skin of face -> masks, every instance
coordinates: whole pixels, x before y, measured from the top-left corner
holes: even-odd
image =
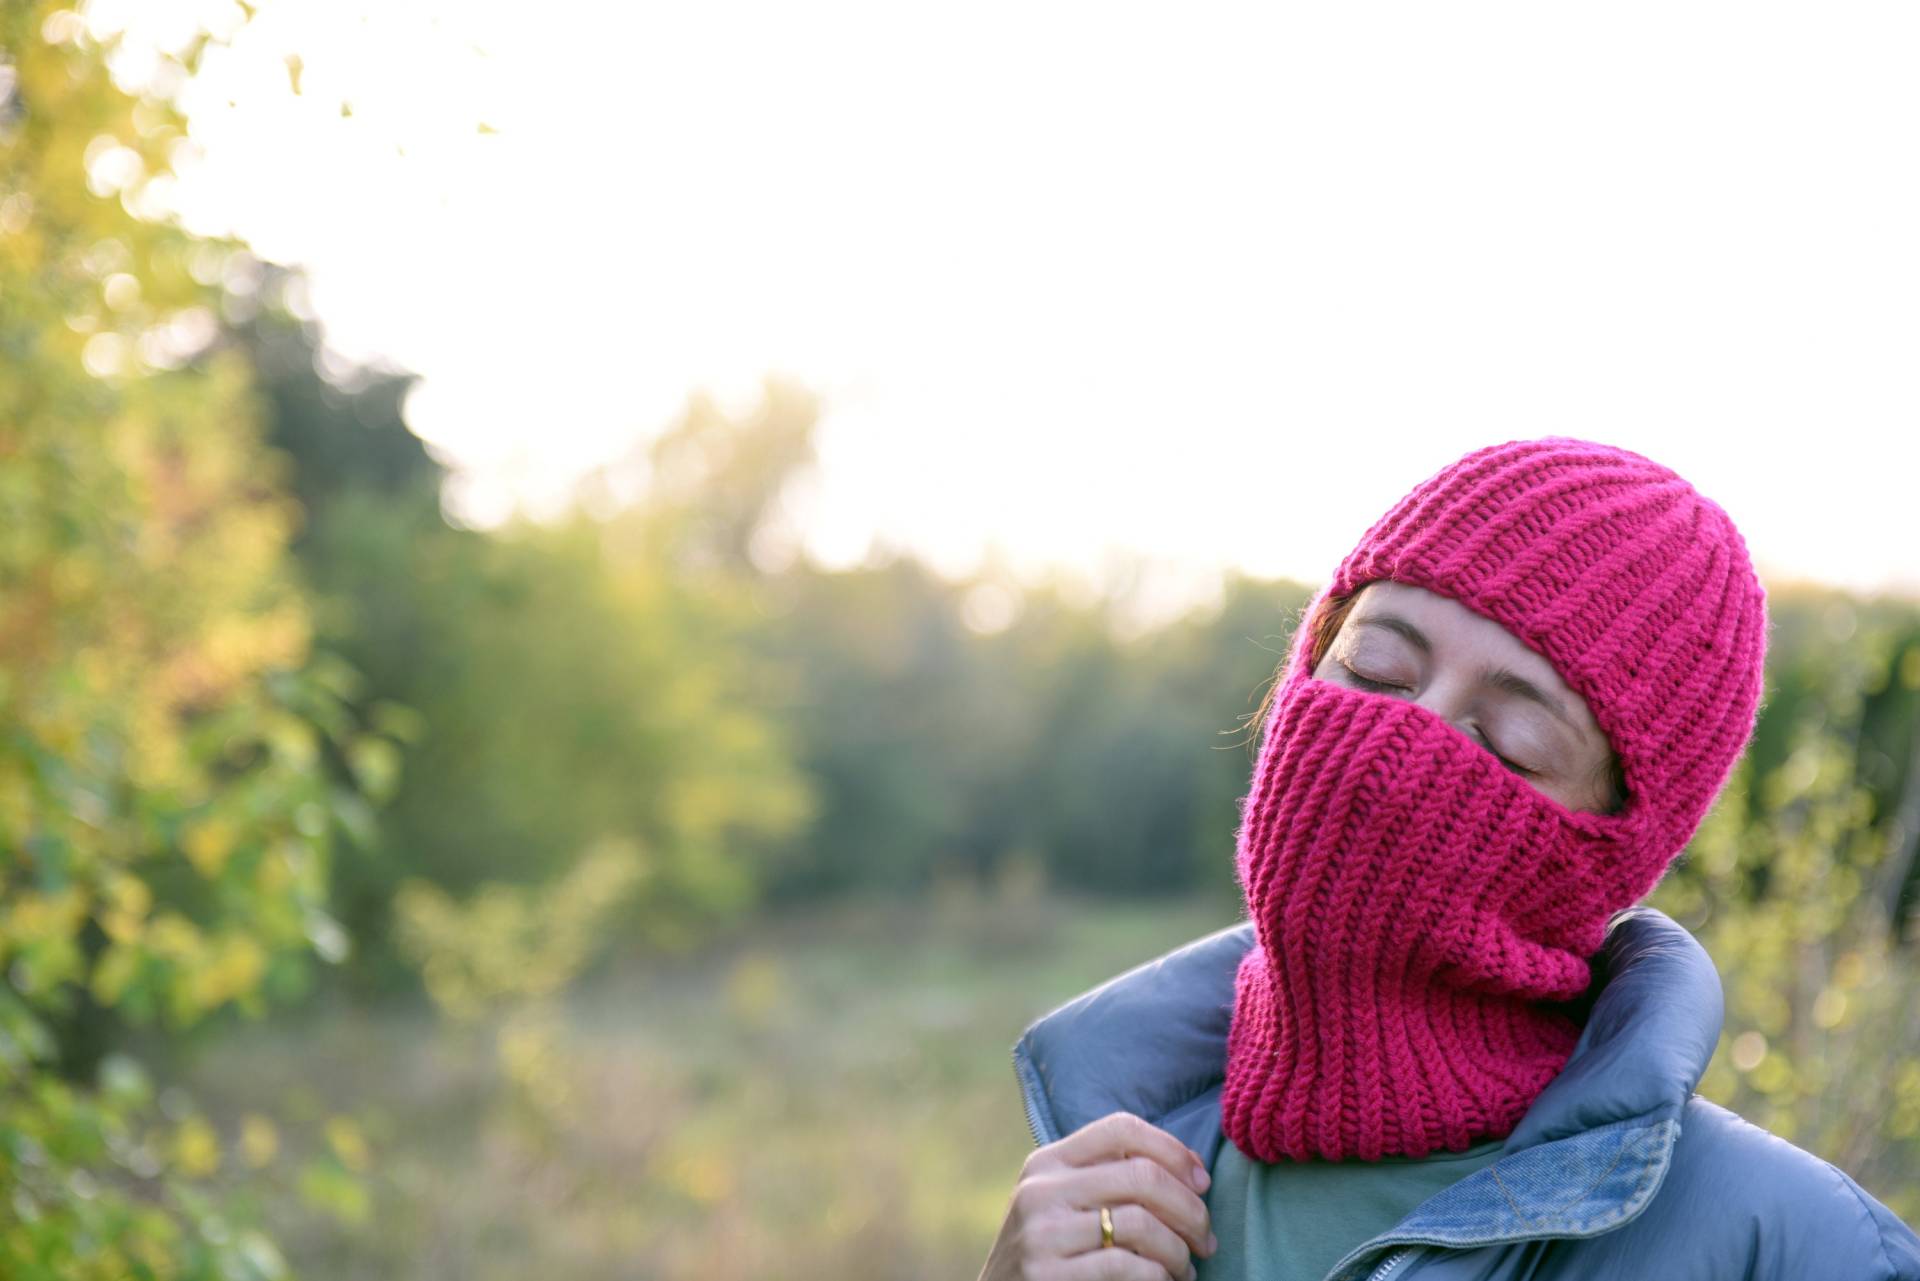
[[[1583,699],[1567,686],[1551,664],[1498,623],[1449,598],[1417,586],[1380,580],[1364,585],[1313,674],[1318,679],[1415,701],[1500,758],[1502,765],[1569,810],[1602,812],[1610,799],[1605,772],[1612,748]]]

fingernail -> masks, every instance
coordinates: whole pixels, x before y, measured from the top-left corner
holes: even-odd
[[[1192,1180],[1197,1190],[1204,1192],[1210,1183],[1210,1176],[1203,1166],[1196,1164],[1193,1168]]]
[[[1216,1235],[1210,1231],[1208,1239],[1208,1252],[1210,1256],[1217,1251],[1218,1244]]]

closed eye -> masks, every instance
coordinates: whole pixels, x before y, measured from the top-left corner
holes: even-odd
[[[1505,757],[1498,752],[1482,731],[1480,735],[1482,743],[1491,754],[1506,768],[1513,772],[1522,776],[1533,776],[1537,771],[1531,770]]]
[[[1358,673],[1343,659],[1337,659],[1338,663],[1348,674],[1352,681],[1362,688],[1378,692],[1408,690],[1407,686],[1373,680]]]
[[[1358,673],[1343,659],[1335,659],[1353,682],[1361,688],[1376,692],[1393,692],[1400,691],[1411,692],[1406,686],[1374,680]],[[1490,739],[1475,726],[1482,745],[1508,770],[1524,777],[1533,777],[1537,772],[1505,757],[1494,747]]]

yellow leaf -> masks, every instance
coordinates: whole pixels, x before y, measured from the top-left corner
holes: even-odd
[[[256,1113],[250,1113],[242,1119],[240,1135],[240,1147],[242,1156],[248,1165],[256,1169],[264,1166],[273,1160],[278,1151],[279,1141],[277,1129],[269,1118]]]
[[[137,940],[143,928],[146,915],[152,905],[153,895],[146,883],[132,875],[116,874],[105,885],[105,899],[97,918],[103,930],[116,942],[131,943]]]
[[[195,825],[188,830],[182,842],[183,850],[198,871],[208,879],[216,878],[234,848],[235,835],[230,825],[221,820],[215,819]]]
[[[185,1121],[176,1132],[173,1141],[173,1158],[182,1173],[195,1178],[207,1176],[217,1170],[220,1164],[221,1154],[217,1135],[205,1121],[196,1117]]]
[[[115,1005],[138,970],[139,954],[135,949],[123,942],[117,941],[108,945],[94,966],[90,982],[90,987],[96,999],[103,1005]]]
[[[356,1173],[365,1172],[371,1165],[371,1150],[359,1126],[350,1117],[336,1116],[328,1121],[325,1127],[326,1138],[335,1155],[345,1167]]]

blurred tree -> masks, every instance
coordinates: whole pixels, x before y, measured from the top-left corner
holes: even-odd
[[[1139,893],[1204,885],[1232,894],[1231,833],[1247,762],[1233,734],[1273,661],[1273,633],[1302,587],[1233,579],[1220,615],[1198,614],[1128,641],[1115,634],[1116,600],[1077,600],[1059,583],[1017,589],[1013,625],[983,633],[965,618],[982,581],[951,583],[904,556],[845,571],[824,572],[797,549],[787,495],[811,463],[818,402],[801,388],[772,379],[758,404],[734,416],[700,395],[667,428],[581,483],[573,524],[488,534],[450,529],[438,512],[439,468],[405,426],[400,408],[411,376],[350,368],[325,352],[318,327],[297,318],[298,278],[268,267],[248,296],[262,304],[239,331],[270,400],[273,441],[295,460],[291,483],[310,513],[298,546],[320,596],[321,634],[366,672],[377,695],[417,708],[432,737],[418,748],[373,864],[341,869],[341,911],[359,936],[386,939],[388,897],[410,872],[458,892],[492,878],[537,885],[592,840],[643,830],[644,788],[625,787],[627,817],[594,789],[619,751],[635,764],[640,720],[623,719],[603,692],[694,670],[668,652],[652,677],[634,666],[609,597],[642,588],[660,613],[646,629],[662,644],[678,629],[715,666],[732,662],[730,715],[757,714],[788,730],[819,813],[732,863],[759,868],[775,901],[857,890],[913,894],[944,874],[984,879],[1010,859],[1045,864],[1059,879],[1098,893]],[[536,694],[513,725],[542,724],[552,752],[535,756],[507,726],[510,704],[481,690]],[[773,816],[766,802],[736,790],[739,811]],[[744,881],[721,896],[743,904]]]
[[[1920,939],[1910,907],[1920,804],[1920,620],[1910,605],[1893,601],[1861,603],[1833,590],[1772,591],[1774,631],[1761,733],[1691,847],[1650,900],[1696,931],[1717,962],[1727,989],[1727,1024],[1700,1091],[1754,1122],[1840,1165],[1908,1220],[1920,1214],[1920,1019],[1920,969],[1913,952]]]
[[[716,574],[740,581],[767,567],[771,538],[781,533],[786,493],[814,461],[813,434],[820,410],[815,397],[795,384],[771,378],[763,383],[761,403],[741,416],[728,416],[709,396],[694,394],[679,417],[656,437],[639,445],[629,457],[590,476],[581,487],[581,500],[591,508],[622,508],[615,495],[624,490],[643,490],[645,497],[619,524],[633,542],[668,557],[682,575]]]
[[[319,324],[307,313],[305,276],[296,270],[247,258],[236,264],[247,273],[248,292],[230,307],[227,341],[245,351],[265,400],[268,443],[290,457],[289,488],[304,512],[324,522],[334,505],[359,494],[384,496],[393,504],[436,507],[444,471],[406,424],[403,412],[406,397],[418,380],[414,374],[352,364],[327,351]],[[298,548],[312,532],[305,526],[295,541]]]
[[[985,646],[961,624],[954,587],[911,560],[827,574],[806,563],[790,568],[779,583],[780,623],[762,638],[768,662],[799,674],[780,710],[795,728],[801,763],[819,791],[816,821],[789,844],[770,872],[769,894],[778,900],[854,891],[902,894],[924,889],[937,866],[977,871],[1030,820],[1006,791],[1005,772],[1028,759],[1029,712],[1012,695],[1010,670],[993,668]]]
[[[755,895],[755,843],[803,823],[810,802],[766,704],[777,678],[747,648],[762,614],[749,552],[757,515],[808,448],[812,402],[797,390],[772,383],[763,409],[737,424],[699,397],[647,452],[588,477],[572,513],[548,525],[521,520],[493,532],[452,527],[440,511],[442,469],[405,425],[401,408],[413,376],[351,366],[326,350],[320,326],[298,315],[299,276],[267,266],[249,295],[261,304],[231,327],[231,342],[247,354],[266,393],[272,441],[291,461],[291,485],[307,509],[297,549],[318,598],[319,636],[361,670],[388,729],[412,743],[398,791],[383,816],[371,857],[343,864],[335,878],[338,910],[364,947],[357,975],[375,986],[406,982],[412,970],[393,946],[392,896],[409,877],[459,896],[487,885],[536,887],[562,874],[585,851],[612,843],[629,850],[645,873],[620,922],[635,945],[684,947],[748,906]],[[611,500],[609,475],[640,460],[647,471],[635,497]]]
[[[1229,902],[1236,893],[1231,844],[1251,759],[1241,729],[1274,662],[1288,612],[1308,596],[1299,584],[1229,578],[1217,611],[1197,611],[1140,635],[1122,637],[1115,627],[1116,599],[1086,598],[1058,579],[1018,586],[991,569],[958,584],[938,577],[913,558],[897,556],[877,564],[829,573],[803,561],[785,572],[773,593],[784,611],[765,641],[770,660],[796,668],[801,696],[785,707],[800,741],[800,759],[821,790],[819,816],[775,865],[769,893],[782,900],[858,891],[914,893],[946,875],[988,880],[1010,860],[1036,864],[1056,883],[1096,897],[1206,888]],[[984,630],[967,620],[983,593],[1007,616]]]
[[[285,553],[295,514],[261,445],[246,362],[211,348],[224,298],[217,284],[234,246],[191,239],[166,219],[157,201],[182,126],[164,102],[122,92],[107,72],[112,48],[91,41],[79,16],[50,4],[0,3],[0,502],[0,997],[0,1275],[11,1277],[254,1277],[281,1271],[272,1242],[232,1221],[205,1181],[226,1159],[223,1142],[189,1100],[170,1093],[160,1114],[143,1068],[110,1045],[123,1018],[179,1033],[226,1009],[255,1013],[304,989],[310,953],[341,960],[349,942],[326,908],[335,836],[364,826],[365,800],[333,786],[318,764],[323,749],[361,758],[393,747],[358,722],[353,672],[309,651],[309,615]],[[177,71],[189,71],[207,40],[203,34],[180,51]]]

